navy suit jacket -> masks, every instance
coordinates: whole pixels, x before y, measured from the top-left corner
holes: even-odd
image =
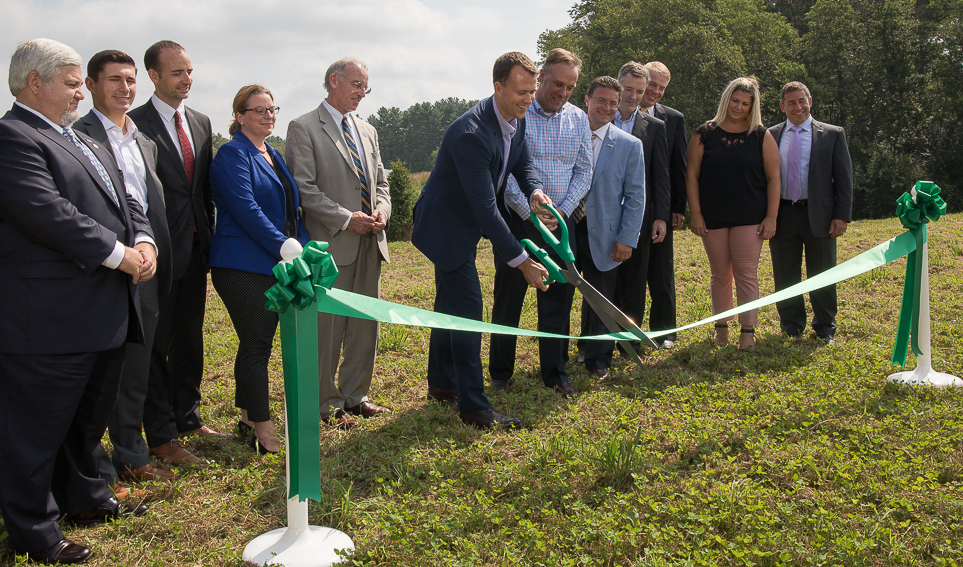
[[[812,121],[813,135],[809,165],[807,209],[812,232],[815,237],[825,238],[829,236],[829,231],[833,218],[850,222],[852,218],[853,178],[852,164],[844,129],[840,127],[814,120]],[[784,121],[768,129],[778,145],[788,122]]]
[[[0,121],[0,177],[4,186],[0,193],[0,352],[25,355],[48,355],[97,352],[121,347],[125,340],[143,342],[136,287],[128,274],[101,266],[118,241],[132,247],[137,231],[154,235],[136,200],[126,194],[119,170],[102,145],[79,133],[78,137],[103,164],[121,201],[115,204],[104,181],[86,156],[64,136],[62,132],[30,112],[16,105]]]
[[[166,217],[166,211],[162,185],[156,174],[157,162],[157,147],[148,137],[138,133],[135,139],[145,162],[148,209],[146,215],[152,229],[157,250],[157,269],[154,277],[157,281],[159,295],[166,295],[170,289],[171,279],[171,246]],[[116,159],[107,133],[99,117],[92,110],[74,125],[75,130],[86,134],[94,140],[100,142],[107,151]]]
[[[593,262],[598,270],[604,272],[616,268],[620,263],[612,260],[611,255],[615,242],[637,248],[646,204],[643,146],[640,140],[611,124],[608,129],[598,159],[593,168],[591,187],[586,199],[586,218],[590,250]]]
[[[671,224],[669,169],[668,171],[668,150],[665,123],[661,120],[651,115],[638,111],[633,129],[631,134],[641,140],[644,148],[646,204],[646,209],[643,221],[643,227],[651,227],[655,219],[661,219]],[[645,237],[650,238],[651,234]]]
[[[665,122],[668,153],[668,168],[671,197],[671,213],[685,214],[687,199],[685,180],[687,165],[687,142],[684,115],[677,110],[659,103],[655,103],[653,111],[654,116]]]
[[[163,186],[171,248],[172,260],[171,275],[174,280],[180,279],[187,269],[194,243],[194,223],[197,222],[197,235],[201,256],[207,262],[214,226],[214,206],[209,179],[209,170],[213,157],[212,132],[209,119],[205,115],[185,107],[185,115],[188,122],[195,148],[195,161],[193,183],[189,184],[184,166],[178,154],[178,141],[172,139],[151,100],[145,104],[127,113],[137,125],[140,132],[152,140],[158,147],[157,174]]]
[[[210,262],[211,267],[231,268],[254,273],[271,274],[274,266],[281,261],[280,248],[287,239],[283,232],[287,209],[285,192],[279,177],[248,138],[238,131],[231,141],[220,147],[211,167],[211,185],[219,216],[211,247]],[[301,215],[297,185],[280,155],[274,148],[265,144],[274,162],[279,165],[293,192],[298,240],[304,245],[307,241],[307,234]]]
[[[503,160],[503,140],[494,99],[490,98],[481,101],[452,123],[445,132],[434,166],[415,206],[412,243],[440,269],[447,272],[455,270],[475,254],[478,241],[485,235],[505,260],[521,256],[522,247],[510,231],[503,217],[505,182],[498,186],[498,179]],[[534,190],[542,188],[527,147],[524,119],[519,119],[510,147],[505,180],[512,173],[526,198],[530,199]]]

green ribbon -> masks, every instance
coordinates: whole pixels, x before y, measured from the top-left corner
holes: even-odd
[[[918,341],[922,269],[923,271],[923,246],[927,239],[927,223],[931,220],[935,222],[946,213],[946,204],[939,195],[942,190],[932,182],[918,180],[914,189],[901,195],[897,200],[897,214],[902,224],[914,238],[917,247],[909,254],[907,265],[897,333],[891,362],[904,368],[909,344],[911,338],[913,352],[917,355],[923,354]]]
[[[452,330],[552,338],[580,338],[588,340],[638,340],[634,334],[626,331],[619,333],[581,337],[561,335],[521,329],[452,316],[402,305],[337,289],[330,289],[318,302],[318,311],[338,315],[374,320],[382,322]],[[837,266],[783,290],[691,324],[673,329],[644,333],[650,337],[656,337],[703,325],[806,293],[853,277],[879,267],[902,257],[915,250],[916,244],[911,234],[904,233],[881,244]]]
[[[325,242],[310,241],[304,248],[300,257],[276,265],[273,270],[278,282],[264,294],[267,298],[265,308],[280,313],[280,321],[288,442],[288,456],[289,474],[288,499],[298,495],[299,502],[309,498],[321,501],[320,466],[318,333],[316,309],[308,309],[332,286],[338,275],[338,270],[332,256],[326,252],[329,245]]]

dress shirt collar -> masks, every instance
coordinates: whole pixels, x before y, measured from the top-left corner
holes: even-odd
[[[125,114],[124,117],[127,133],[123,135],[123,130],[98,110],[94,107],[93,111],[100,120],[106,131],[114,130],[116,133],[120,134],[123,140],[128,140],[134,138],[136,135],[138,130],[134,122]]]
[[[326,98],[322,103],[332,117],[340,128],[341,123],[344,118],[350,115],[343,114],[328,103]],[[349,120],[349,126],[353,121]]]
[[[812,122],[813,120],[811,115],[798,127],[802,127],[802,131],[808,132],[812,131]],[[787,119],[786,124],[786,130],[796,126],[792,122]]]
[[[173,122],[174,115],[175,111],[181,114],[182,123],[186,119],[183,101],[180,103],[176,109],[172,107],[157,97],[155,92],[150,99],[158,113],[166,122]]]
[[[15,101],[15,104],[26,110],[39,117],[56,129],[60,132],[62,132],[64,127],[50,120],[40,112],[27,106],[23,104],[18,101]]]
[[[555,116],[560,115],[564,113],[566,107],[564,105],[558,110],[554,112],[550,113],[545,111],[539,104],[537,99],[534,99],[530,107],[533,112],[538,115],[547,118],[551,118]]]
[[[517,130],[517,119],[514,118],[510,121],[505,120],[497,106],[497,104],[492,96],[492,102],[493,110],[497,118],[500,128],[502,136],[507,136],[511,138]]]
[[[614,121],[617,126],[624,131],[630,133],[634,126],[638,111],[638,110],[633,111],[629,117],[623,118],[620,110],[617,109]]]
[[[604,141],[606,136],[608,132],[608,128],[611,126],[611,122],[610,121],[592,132],[600,139]]]
[[[646,110],[648,114],[654,116],[654,107],[655,105],[648,107],[647,106],[645,110]]]

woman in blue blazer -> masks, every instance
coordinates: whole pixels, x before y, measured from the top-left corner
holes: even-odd
[[[297,186],[278,152],[264,141],[273,132],[277,111],[271,92],[261,85],[249,85],[239,90],[233,102],[234,118],[229,130],[232,140],[219,148],[211,166],[211,185],[218,215],[210,255],[211,277],[214,287],[226,306],[239,340],[234,370],[236,387],[235,405],[243,412],[237,428],[242,436],[253,431],[249,442],[260,454],[277,452],[281,445],[269,413],[268,361],[279,320],[278,314],[264,308],[266,291],[277,282],[271,269],[281,260],[280,247],[289,238],[295,238],[305,244],[307,236],[300,210]]]

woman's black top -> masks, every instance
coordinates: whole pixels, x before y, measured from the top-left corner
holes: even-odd
[[[287,237],[297,239],[297,220],[294,202],[294,190],[288,178],[280,167],[278,159],[272,159],[273,163],[273,168],[283,187],[285,193],[286,203],[286,211],[284,227],[282,232]]]
[[[706,122],[695,131],[704,147],[699,178],[699,196],[702,214],[707,228],[712,230],[742,226],[760,224],[766,216],[768,200],[763,155],[763,146],[766,130],[762,125],[750,132],[732,133],[725,131],[713,122]]]

